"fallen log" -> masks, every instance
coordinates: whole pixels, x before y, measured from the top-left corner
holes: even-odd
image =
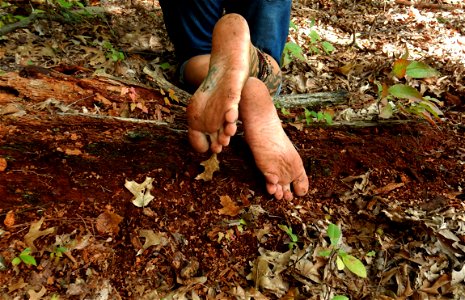
[[[98,76],[78,76],[68,75],[49,69],[39,67],[29,66],[18,72],[11,72],[0,75],[0,117],[10,115],[16,116],[41,114],[46,111],[51,114],[59,113],[63,116],[76,116],[101,120],[108,119],[113,121],[154,124],[177,130],[187,130],[185,108],[191,95],[167,81],[160,72],[149,68],[144,68],[144,73],[152,79],[148,84],[126,80],[105,74]],[[348,93],[344,91],[294,95],[282,95],[274,99],[277,106],[286,108],[315,107],[325,107],[345,103],[348,99]],[[353,121],[336,122],[331,126],[358,127],[389,126],[407,123],[412,121],[398,120],[357,120]],[[323,124],[311,123],[309,127],[319,127]],[[167,97],[177,98],[176,100]]]
[[[104,97],[120,103],[130,101],[128,88],[135,88],[133,92],[139,99],[153,99],[164,98],[160,92],[160,88],[167,92],[172,89],[181,105],[187,105],[191,95],[172,84],[157,70],[152,70],[148,67],[144,68],[144,72],[152,79],[150,85],[119,78],[105,74],[89,77],[79,77],[65,74],[49,69],[29,65],[19,72],[9,72],[0,76],[0,103],[9,101],[14,97],[25,98],[33,102],[42,102],[49,98],[53,98],[68,104],[90,105],[96,101],[102,101]],[[344,103],[348,98],[348,93],[344,91],[330,92],[294,95],[282,95],[275,98],[274,102],[282,108],[326,106]]]

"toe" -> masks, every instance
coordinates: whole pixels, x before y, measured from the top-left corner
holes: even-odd
[[[303,196],[306,194],[307,194],[309,187],[309,182],[308,178],[304,172],[301,176],[297,177],[293,182],[293,187],[295,194],[299,196]]]
[[[273,195],[275,194],[277,190],[277,186],[276,184],[268,183],[266,185],[267,191],[269,194]]]
[[[293,195],[290,189],[290,184],[286,184],[288,185],[283,185],[282,190],[283,188],[283,196],[285,200],[289,201],[293,199]]]
[[[228,136],[234,136],[237,130],[237,126],[236,122],[231,122],[233,123],[226,123],[224,127],[223,133]]]
[[[220,145],[224,146],[228,146],[229,145],[231,136],[226,134],[225,131],[227,129],[220,128],[217,135],[218,137],[217,141]]]
[[[207,151],[209,148],[209,144],[207,138],[205,134],[199,131],[189,128],[188,131],[188,136],[191,146],[197,151],[202,153]]]
[[[222,146],[228,146],[230,142],[230,136],[224,135],[219,135],[217,142]]]
[[[275,194],[274,192],[274,196],[277,200],[281,200],[283,197],[283,191],[282,186],[278,184],[279,185],[276,185],[277,188]]]
[[[219,133],[215,133],[213,134],[209,134],[210,140],[210,149],[211,149],[213,153],[219,153],[223,150],[222,149],[223,146],[220,140],[221,135],[217,134]],[[230,142],[228,140],[226,145]]]

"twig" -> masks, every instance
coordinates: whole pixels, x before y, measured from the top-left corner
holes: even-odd
[[[279,106],[286,108],[305,107],[326,106],[344,103],[348,98],[348,92],[344,91],[338,91],[336,92],[324,92],[309,94],[304,94],[284,95],[274,98],[274,103]]]
[[[187,132],[187,130],[180,129],[176,129],[169,126],[169,123],[163,121],[153,120],[148,120],[132,118],[122,117],[110,116],[102,115],[98,115],[82,113],[58,113],[58,115],[65,116],[77,116],[89,118],[99,119],[116,120],[126,122],[136,123],[147,124],[152,124],[160,126],[164,126],[169,130],[176,132]]]

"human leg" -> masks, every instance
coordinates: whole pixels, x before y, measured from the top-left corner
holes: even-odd
[[[291,11],[292,0],[227,0],[225,3],[226,11],[232,13],[237,13],[243,16],[249,25],[252,43],[259,49],[270,55],[279,65],[281,60],[282,53],[288,36]]]
[[[222,0],[159,0],[163,12],[164,22],[170,39],[174,45],[177,60],[182,63],[197,55],[209,54],[211,51],[211,44],[213,28],[217,22],[221,17],[223,13],[223,9]]]
[[[298,153],[282,128],[281,123],[265,84],[256,78],[251,77],[247,81],[242,91],[242,96],[239,108],[241,119],[244,125],[244,131],[245,139],[252,151],[257,166],[264,175],[267,183],[267,191],[275,196],[278,200],[283,198],[290,201],[293,197],[293,192],[300,197],[307,193],[309,184],[302,161]],[[291,191],[291,183],[294,191]]]
[[[197,90],[192,97],[187,109],[189,128],[189,138],[192,145],[199,152],[208,151],[209,145],[207,134],[210,138],[210,147],[213,152],[220,152],[223,146],[229,144],[229,138],[237,132],[235,123],[238,118],[238,107],[242,89],[250,73],[251,58],[255,50],[251,44],[248,26],[245,20],[237,14],[230,14],[221,18],[214,28],[212,40],[212,47],[207,74]],[[197,56],[192,58],[186,65],[184,73],[187,78],[191,77],[193,73],[204,74],[205,70],[199,72],[196,67],[201,66],[206,67],[206,57]]]

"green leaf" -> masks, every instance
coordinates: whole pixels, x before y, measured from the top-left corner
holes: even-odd
[[[430,101],[425,100],[417,104],[422,107],[423,107],[429,112],[436,118],[440,118],[438,117],[444,114],[443,113],[434,103]]]
[[[294,57],[300,60],[305,61],[305,58],[302,53],[303,53],[303,51],[301,47],[295,43],[293,42],[287,42],[285,45],[285,46],[284,50],[289,53]]]
[[[328,225],[327,234],[330,239],[331,245],[335,247],[338,245],[342,234],[340,228],[336,225],[332,223],[331,223]]]
[[[37,265],[36,261],[34,257],[28,254],[26,255],[20,255],[19,258],[27,265],[32,265],[37,266]]]
[[[57,0],[57,2],[62,8],[67,9],[71,8],[73,5],[74,4],[65,0]]]
[[[68,251],[68,249],[66,247],[60,246],[56,248],[56,252],[59,252],[64,253]]]
[[[344,264],[351,272],[358,276],[362,278],[366,278],[367,276],[367,272],[365,267],[361,261],[355,257],[351,255],[343,253],[339,253]]]
[[[51,300],[59,300],[59,295],[55,294],[53,294],[50,299]]]
[[[309,36],[311,40],[311,43],[314,43],[320,40],[321,40],[321,38],[319,34],[314,30],[311,30]]]
[[[13,266],[17,266],[18,265],[22,262],[20,258],[19,257],[15,257],[11,262]]]
[[[170,68],[171,66],[172,65],[168,62],[163,62],[165,63],[160,64],[160,68],[163,70],[166,70]]]
[[[418,101],[422,101],[423,100],[421,95],[419,91],[418,91],[414,88],[413,87],[402,84],[398,84],[391,86],[388,90],[390,94],[398,98],[402,99],[406,99]]]
[[[386,105],[382,107],[380,113],[379,112],[379,117],[383,119],[388,119],[392,117],[393,115],[393,110],[391,105],[389,104],[391,103],[387,103]]]
[[[324,40],[321,44],[322,47],[326,54],[329,54],[335,50],[334,46],[329,42],[325,41]]]
[[[324,116],[324,118],[327,124],[331,125],[333,122],[331,114],[327,113],[325,113]]]
[[[433,68],[422,62],[413,61],[407,66],[406,73],[407,75],[413,78],[424,78],[437,77],[440,73]]]
[[[31,248],[26,248],[19,254],[22,255],[29,255],[31,252]]]
[[[289,27],[294,29],[297,30],[298,29],[296,25],[293,21],[290,21]]]
[[[315,25],[316,22],[315,19],[311,19],[310,23],[310,27],[316,26]]]
[[[345,267],[345,266],[340,256],[337,256],[336,259],[336,264],[337,268],[339,271],[344,269]]]
[[[349,298],[345,296],[341,295],[336,295],[338,296],[335,296],[331,299],[334,300],[349,300]]]
[[[326,250],[322,250],[318,252],[318,255],[324,257],[329,257],[331,255],[332,251],[331,249],[324,249]]]
[[[281,113],[284,115],[290,115],[289,109],[288,111],[285,107],[282,107],[281,109]]]
[[[372,250],[373,251],[369,251],[366,255],[368,257],[374,257],[376,255],[376,251]]]
[[[285,52],[284,51],[282,58],[282,65],[283,67],[289,65],[292,60],[292,59],[289,53]]]
[[[319,48],[316,46],[311,46],[310,48],[311,52],[316,53],[314,54],[319,54],[320,52]]]
[[[294,243],[298,241],[298,237],[297,235],[293,233],[292,228],[285,225],[279,224],[278,227],[282,230],[288,235],[292,242],[294,242]]]

